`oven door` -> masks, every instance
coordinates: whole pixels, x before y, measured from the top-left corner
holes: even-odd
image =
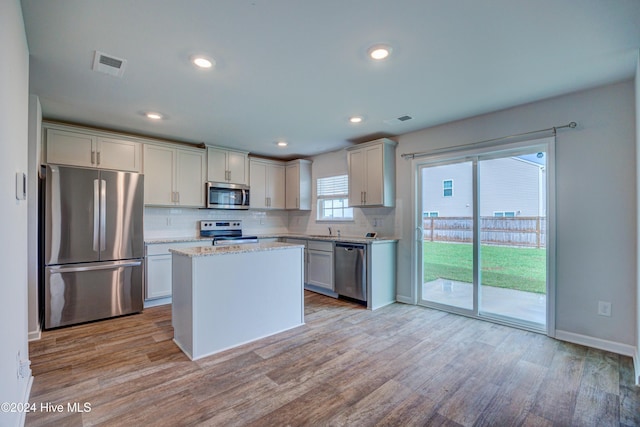
[[[249,187],[244,185],[208,182],[206,185],[207,205],[208,208],[219,209],[243,209],[245,210],[249,208]]]

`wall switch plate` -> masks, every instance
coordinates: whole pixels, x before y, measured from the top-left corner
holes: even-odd
[[[611,302],[599,301],[598,304],[598,315],[610,317],[611,315]]]

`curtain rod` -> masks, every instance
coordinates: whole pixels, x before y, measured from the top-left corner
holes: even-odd
[[[495,142],[528,135],[552,131],[555,137],[557,129],[570,128],[574,129],[577,125],[577,123],[573,121],[565,125],[555,126],[550,128],[532,131],[491,139],[448,147],[433,150],[425,152],[418,152],[401,154],[401,157],[405,159],[413,159],[417,157],[422,157],[448,151],[459,148],[464,148],[492,142]]]

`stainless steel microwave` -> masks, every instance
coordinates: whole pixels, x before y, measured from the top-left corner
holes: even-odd
[[[240,184],[236,184],[212,182],[206,182],[206,192],[207,208],[218,209],[223,209],[244,210],[249,209],[249,186]]]

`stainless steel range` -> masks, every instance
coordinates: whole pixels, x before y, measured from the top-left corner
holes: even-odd
[[[258,239],[257,236],[247,236],[243,235],[241,220],[200,220],[200,237],[213,237],[213,245],[223,245],[249,243],[258,243]]]

